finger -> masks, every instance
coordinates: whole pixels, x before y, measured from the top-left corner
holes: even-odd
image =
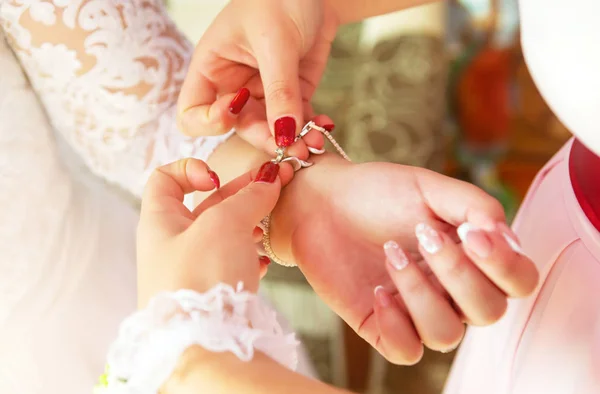
[[[388,241],[384,246],[386,258],[386,267],[393,281],[396,286],[417,331],[423,343],[432,350],[447,352],[456,348],[464,336],[464,326],[456,312],[449,303],[433,286],[425,275],[400,247],[395,241]]]
[[[218,204],[237,193],[252,182],[258,173],[259,169],[257,169],[247,172],[238,177],[216,190],[196,207],[193,212],[193,217],[197,217],[209,208]],[[284,185],[290,182],[294,174],[293,168],[288,163],[281,163],[278,176],[283,186]],[[259,223],[255,223],[256,226]]]
[[[324,147],[325,141],[323,134],[317,130],[313,129],[305,135],[305,136],[290,147],[287,152],[289,156],[294,156],[302,160],[308,160],[310,154],[320,154],[325,153]],[[314,121],[316,125],[323,127],[328,131],[332,131],[335,127],[331,118],[325,115],[321,115],[313,117],[312,121]]]
[[[264,110],[261,105],[251,98],[250,92],[247,88],[243,88],[235,94],[226,94],[219,97],[214,103],[195,107],[183,113],[179,120],[179,127],[181,131],[188,135],[195,136],[213,136],[225,134],[235,127],[241,112],[246,108],[252,116],[246,117],[246,122],[265,119],[261,114]]]
[[[262,241],[264,234],[263,230],[260,227],[256,226],[253,231],[252,234],[252,238],[254,243],[259,243]]]
[[[274,134],[275,140],[278,146],[290,146],[298,133],[300,123],[303,118],[303,106],[299,78],[299,52],[298,47],[295,43],[294,34],[266,35],[262,34],[251,36],[249,39],[259,66],[260,73],[264,88],[267,118]],[[282,33],[289,29],[285,26],[279,29]],[[273,56],[274,52],[278,56]]]
[[[179,94],[177,106],[177,121],[179,129],[186,134],[192,136],[214,135],[228,131],[228,128],[224,127],[218,132],[213,131],[211,135],[203,133],[212,130],[221,118],[226,119],[229,111],[229,106],[234,96],[252,77],[256,73],[255,69],[249,66],[228,61],[215,55],[211,47],[218,43],[200,40],[196,48]],[[206,74],[215,69],[219,70],[218,75]],[[222,102],[215,106],[218,98]],[[220,28],[216,24],[214,28]],[[226,98],[220,97],[225,94]]]
[[[324,150],[325,141],[324,137],[322,133],[316,130],[311,130],[303,139],[308,147],[319,150]],[[316,125],[325,128],[328,132],[332,132],[335,128],[335,125],[333,121],[329,116],[325,115],[318,115],[311,119]]]
[[[465,223],[458,228],[458,233],[462,241],[465,252],[483,273],[498,287],[511,297],[523,297],[532,293],[535,289],[539,279],[539,275],[535,265],[531,260],[521,253],[519,248],[513,247],[517,243],[508,243],[511,236],[498,230],[491,232],[482,231],[469,223]]]
[[[378,351],[389,361],[398,365],[413,365],[420,361],[423,355],[423,347],[415,329],[407,316],[400,311],[397,303],[390,293],[381,286],[377,286],[374,291],[375,300],[374,307],[374,313],[380,335],[375,345]]]
[[[218,187],[220,182],[218,177],[203,161],[191,158],[171,163],[158,168],[153,172],[148,181],[143,196],[141,210],[141,214],[142,218],[146,218],[156,215],[162,215],[172,213],[182,213],[191,214],[183,204],[185,194],[195,191],[207,191],[212,190]]]
[[[500,319],[506,310],[507,304],[506,295],[491,282],[467,257],[461,247],[450,240],[446,234],[438,232],[426,224],[419,224],[416,228],[416,235],[419,242],[419,249],[440,282],[471,323],[475,325],[489,325]]]
[[[259,257],[260,271],[260,278],[262,279],[267,274],[268,270],[268,266],[270,265],[271,261],[268,256],[261,256]]]
[[[279,170],[279,165],[269,161],[265,163],[261,166],[253,180],[234,194],[229,196],[221,202],[208,208],[206,211],[201,214],[196,222],[202,226],[206,226],[216,222],[220,223],[220,225],[239,230],[246,229],[251,232],[259,221],[269,214],[275,206],[281,189],[281,183],[278,176]]]
[[[503,206],[494,198],[479,188],[471,184],[438,174],[428,170],[422,169],[417,172],[418,183],[427,204],[432,211],[440,218],[456,227],[463,223],[468,222],[488,231],[494,230],[499,222],[506,222]]]

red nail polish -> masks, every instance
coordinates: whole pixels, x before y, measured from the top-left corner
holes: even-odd
[[[260,256],[259,258],[259,262],[264,265],[269,265],[271,262],[270,258],[266,256]]]
[[[229,108],[230,113],[236,115],[240,113],[248,101],[250,97],[250,91],[246,88],[241,88],[231,102]]]
[[[263,164],[260,168],[255,178],[254,182],[261,183],[273,183],[277,177],[279,170],[279,165],[270,161]]]
[[[335,129],[335,125],[333,124],[329,124],[322,126],[322,127],[329,132],[331,132]]]
[[[220,180],[218,176],[214,171],[210,170],[208,170],[208,173],[211,180],[214,184],[217,189],[220,188]]]
[[[275,141],[278,147],[287,147],[293,144],[295,138],[296,128],[296,122],[294,118],[287,116],[289,117],[283,117],[276,120],[274,125],[275,135]]]

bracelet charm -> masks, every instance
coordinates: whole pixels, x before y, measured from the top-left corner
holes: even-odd
[[[261,224],[263,228],[263,246],[267,255],[273,262],[286,267],[293,267],[297,265],[293,263],[288,263],[277,257],[272,248],[270,240],[270,236],[271,214],[262,219]],[[309,121],[302,129],[299,135],[295,137],[295,142],[307,135],[312,130],[316,130],[322,133],[331,143],[339,154],[348,161],[351,161],[349,157],[333,137],[327,129],[317,125],[313,121]],[[278,164],[284,162],[289,162],[293,167],[294,171],[298,171],[303,168],[311,167],[314,163],[305,161],[293,156],[286,156],[286,147],[278,147],[275,152],[276,156],[271,162]],[[317,149],[309,147],[309,151],[313,154],[319,155],[325,153],[325,150]]]

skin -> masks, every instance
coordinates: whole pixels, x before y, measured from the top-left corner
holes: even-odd
[[[400,364],[413,364],[420,359],[423,349],[422,343],[435,350],[449,350],[458,344],[464,333],[463,321],[477,325],[487,325],[499,320],[506,308],[507,298],[525,296],[536,287],[538,276],[531,260],[509,249],[500,232],[509,232],[501,206],[497,201],[473,186],[425,170],[384,163],[350,164],[334,155],[327,154],[313,160],[319,164],[302,171],[283,193],[273,213],[272,245],[279,257],[298,264],[316,291],[347,323],[391,361]],[[199,43],[180,97],[180,124],[191,134],[226,130],[235,124],[238,136],[260,151],[273,152],[276,147],[270,132],[269,86],[279,86],[264,79],[283,80],[298,79],[307,82],[298,94],[275,94],[275,102],[284,105],[286,98],[299,97],[308,102],[321,75],[329,49],[328,45],[340,20],[345,20],[331,3],[314,0],[310,2],[258,0],[230,2]],[[388,240],[395,240],[408,255],[414,256],[427,274],[411,282],[394,281],[385,263],[382,246]],[[240,169],[222,174],[233,165],[251,165],[272,155],[262,156],[237,139],[217,150],[208,164],[226,180]],[[465,245],[456,244],[456,227],[467,221],[480,229],[480,237],[493,244],[494,257],[485,261],[475,258]],[[420,223],[426,223],[444,235],[445,247],[441,255],[423,257],[413,229]],[[399,283],[424,290],[431,300],[420,308],[407,308]],[[238,116],[233,116],[226,108],[240,86],[249,86],[253,96]],[[291,147],[288,152],[303,159],[308,157],[307,145],[318,148],[323,146],[322,135],[313,133]],[[390,309],[377,308],[373,289],[381,285],[395,300]],[[297,51],[295,67],[289,69],[288,56],[263,56],[264,50]],[[261,35],[261,25],[274,26],[280,34]],[[325,117],[315,117],[317,123],[323,125],[332,121]],[[282,181],[286,184],[292,175],[282,169]],[[303,26],[304,30],[289,32],[289,25]],[[379,2],[379,11],[393,2]],[[440,313],[455,305],[453,314]],[[285,40],[285,47],[269,40]],[[264,63],[266,59],[276,59],[281,63]],[[425,306],[431,313],[418,314]],[[442,271],[442,267],[456,267],[446,272]],[[380,312],[386,310],[384,323]],[[245,22],[263,20],[263,24]],[[397,3],[396,7],[414,5]],[[284,71],[276,71],[278,64]]]
[[[251,232],[257,220],[273,209],[282,187],[279,177],[272,183],[255,183],[256,171],[246,173],[214,192],[192,213],[183,206],[183,194],[195,191],[212,191],[215,187],[208,173],[209,167],[200,160],[185,159],[157,169],[150,178],[144,193],[138,232],[138,296],[140,307],[144,307],[152,296],[162,291],[172,291],[184,288],[204,292],[218,283],[227,283],[233,286],[242,281],[246,291],[257,292],[261,269]],[[345,392],[317,381],[303,377],[283,367],[265,355],[258,352],[250,362],[242,362],[231,353],[211,353],[199,347],[191,347],[181,357],[178,367],[160,391],[166,394],[243,392],[248,393],[279,393],[283,391],[294,393],[314,392],[326,394],[335,394]],[[269,375],[271,379],[261,379]]]
[[[445,286],[434,287],[441,294],[451,293],[453,298],[460,298],[459,289],[471,286],[459,281],[474,273],[472,267],[477,267],[495,287],[509,294],[526,295],[536,281],[536,274],[524,272],[516,276],[529,277],[530,282],[514,282],[515,271],[530,263],[525,258],[517,259],[497,231],[478,231],[470,234],[462,251],[455,247],[452,227],[465,220],[484,224],[488,219],[501,220],[502,215],[490,201],[465,185],[450,185],[450,181],[422,170],[413,169],[407,170],[381,163],[358,166],[341,162],[338,158],[325,156],[317,159],[319,165],[302,172],[281,196],[274,213],[274,245],[278,254],[297,261],[315,288],[322,289],[325,300],[330,293],[343,300],[355,292],[354,281],[386,280],[382,271],[364,270],[364,263],[345,271],[321,261],[323,256],[343,261],[344,267],[355,264],[349,254],[344,254],[349,245],[355,245],[353,252],[370,249],[369,242],[379,243],[398,224],[384,218],[392,216],[395,208],[402,225],[428,219],[442,231],[443,246],[441,254],[432,255],[409,239],[411,234],[400,226],[395,239],[407,238],[403,243],[408,253],[418,252]],[[553,63],[558,48],[567,53],[573,42],[562,42],[559,37],[576,32],[577,26],[560,22],[566,11],[588,7],[588,13],[578,12],[578,18],[595,15],[592,2],[579,0],[578,8],[571,2],[552,11],[539,0],[533,0],[521,7],[522,20],[525,25],[523,43],[526,57],[541,91],[563,120],[591,150],[600,153],[600,140],[594,126],[593,113],[586,117],[574,107],[561,104],[565,97],[585,97],[584,104],[594,106],[597,90],[591,89],[588,77],[592,77],[598,73],[575,73],[570,84],[562,84],[562,68]],[[184,356],[177,372],[165,386],[165,392],[180,394],[195,392],[299,392],[340,393],[344,392],[304,378],[285,370],[260,353],[249,363],[242,363],[231,355],[209,353],[193,347]],[[434,305],[439,306],[438,298],[424,306],[415,302],[434,295],[423,278],[426,269],[414,269],[419,262],[410,258],[407,267],[400,271],[392,270],[388,261],[385,266],[389,278],[403,298],[392,306],[399,307],[403,299],[406,312],[411,314],[416,329],[422,337],[427,326],[415,312],[426,311]],[[397,329],[405,323],[394,310],[376,300],[373,307],[379,330],[387,324]],[[357,2],[338,10],[339,20],[354,20],[380,11],[369,12],[368,2]],[[386,199],[386,191],[393,198],[387,205],[388,209],[380,211],[375,206],[358,210],[354,200],[365,203],[370,193]],[[489,237],[494,247],[487,259],[481,259],[467,245],[483,236]],[[371,2],[374,10],[391,11],[407,4],[395,1]],[[376,345],[382,352],[388,353],[394,342],[383,335]],[[377,217],[376,225],[360,237],[356,237],[356,228],[368,225],[371,217]],[[588,62],[577,62],[570,65],[576,68],[595,63],[597,52],[586,51]],[[355,320],[343,308],[343,303],[330,300],[341,315],[351,321]],[[559,36],[541,42],[534,37],[553,32]],[[539,12],[545,13],[543,20],[556,20],[548,30],[541,22]],[[235,143],[223,149],[223,155],[234,152]],[[313,238],[330,242],[319,242],[319,248],[312,247]],[[462,206],[454,198],[470,197]],[[578,35],[579,38],[593,40],[593,34]],[[430,201],[441,193],[446,201]],[[399,191],[393,190],[393,184],[403,184]],[[345,189],[352,182],[362,187]],[[450,266],[446,271],[439,269],[442,263]],[[460,273],[451,284],[452,273]],[[410,189],[411,182],[416,182],[418,188]],[[465,256],[474,264],[469,269]],[[218,151],[214,163],[219,166]],[[233,371],[237,379],[228,379]],[[362,295],[353,301],[361,303]],[[370,251],[369,257],[379,252]],[[338,282],[330,283],[334,277]]]

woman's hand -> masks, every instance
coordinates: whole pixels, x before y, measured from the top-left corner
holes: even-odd
[[[282,259],[296,262],[320,297],[358,333],[392,362],[400,364],[412,364],[420,359],[424,345],[434,350],[447,351],[457,346],[464,333],[463,321],[475,325],[489,325],[500,319],[506,309],[508,297],[522,297],[531,293],[537,285],[538,272],[530,259],[511,248],[505,237],[516,238],[505,224],[504,212],[500,204],[477,187],[424,169],[384,163],[349,164],[335,155],[323,155],[312,168],[300,171],[284,192],[272,216],[271,240],[276,254]],[[466,242],[461,243],[456,228],[466,222],[481,229],[462,234]]]
[[[144,193],[138,233],[138,290],[140,307],[145,306],[151,297],[163,291],[186,289],[204,292],[218,283],[226,283],[234,287],[242,280],[245,290],[256,292],[260,276],[265,272],[266,263],[257,255],[253,233],[257,223],[273,209],[279,196],[281,185],[280,176],[285,179],[290,177],[292,168],[285,164],[280,166],[267,162],[257,171],[243,175],[217,190],[191,213],[183,204],[183,195],[193,191],[208,191],[218,188],[218,178],[201,160],[185,159],[157,169],[151,176]],[[308,379],[286,368],[261,352],[256,352],[251,362],[242,361],[230,352],[211,352],[199,346],[192,346],[183,353],[174,372],[161,388],[161,392],[172,394],[242,392],[250,394],[277,393],[306,393],[341,394],[345,392],[312,379]]]
[[[281,184],[278,174],[280,166],[267,162],[257,172],[247,173],[217,190],[191,213],[183,204],[183,195],[195,191],[208,191],[217,188],[219,183],[218,177],[201,160],[185,159],[156,169],[150,178],[144,193],[137,236],[138,290],[140,305],[145,305],[150,298],[160,292],[187,289],[203,292],[221,282],[234,286],[242,280],[245,290],[256,291],[261,276],[265,271],[268,260],[257,256],[253,232],[257,223],[273,209],[279,196]],[[281,171],[287,176],[292,170],[285,165]]]
[[[234,126],[241,131],[240,135],[254,146],[272,154],[276,148],[271,132],[275,135],[278,145],[289,145],[302,126],[304,121],[314,116],[310,101],[323,74],[338,24],[336,14],[325,0],[232,0],[217,17],[197,45],[178,103],[178,120],[180,128],[188,135],[197,136],[213,135],[227,132]],[[299,142],[288,153],[304,159],[307,155],[305,142]],[[323,142],[304,140],[309,146],[318,147]],[[323,139],[319,133],[313,137]]]

